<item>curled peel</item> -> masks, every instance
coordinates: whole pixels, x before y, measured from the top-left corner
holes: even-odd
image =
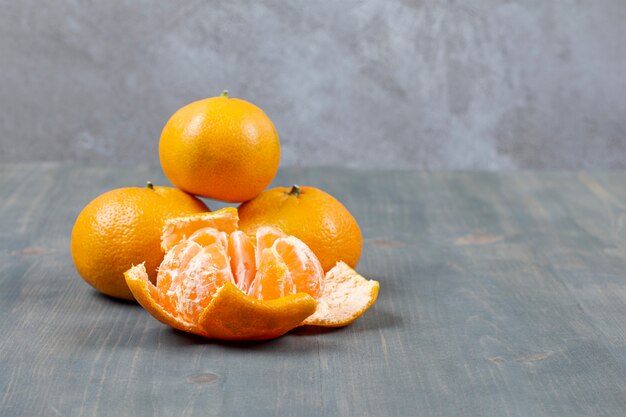
[[[298,293],[271,300],[258,300],[246,295],[231,283],[226,283],[217,293],[215,297],[200,316],[199,323],[202,329],[206,331],[209,337],[220,339],[235,340],[258,340],[275,338],[284,334],[296,327],[307,317],[311,315],[316,309],[316,303],[312,296],[305,293]]]
[[[144,264],[133,267],[125,273],[126,281],[138,302],[154,317],[163,323],[180,330],[206,337],[228,340],[259,340],[275,338],[282,335],[296,327],[316,310],[316,302],[309,294],[301,293],[287,296],[272,300],[257,300],[246,295],[231,283],[227,283],[222,286],[199,317],[198,323],[193,323],[175,317],[160,306],[158,289],[150,282]]]
[[[149,281],[147,272],[143,264],[135,266],[125,273],[126,281],[137,301],[154,317],[163,323],[180,330],[211,338],[230,340],[259,340],[275,338],[284,334],[296,327],[303,325],[330,327],[340,327],[348,325],[364,313],[376,300],[379,289],[379,283],[362,277],[344,263],[340,262],[326,274],[323,295],[317,303],[309,294],[299,293],[271,300],[259,300],[248,296],[231,283],[227,283],[220,288],[210,303],[201,314],[197,323],[192,323],[172,315],[159,304],[159,290]]]

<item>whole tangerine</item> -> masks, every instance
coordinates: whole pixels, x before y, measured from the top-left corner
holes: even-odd
[[[165,221],[170,218],[208,211],[208,207],[200,200],[176,188],[154,186],[149,182],[146,188],[133,187],[114,189],[103,194],[91,201],[80,213],[73,227],[71,238],[71,254],[76,267],[80,275],[85,281],[104,294],[114,297],[133,300],[133,296],[125,281],[124,272],[134,265],[144,262],[151,279],[156,279],[156,271],[164,256],[160,246],[160,238]]]
[[[173,114],[164,127],[160,138],[159,149],[160,162],[167,178],[177,187],[189,193],[227,202],[242,202],[253,198],[262,192],[276,175],[280,158],[280,141],[274,125],[270,119],[260,108],[245,100],[230,97],[225,90],[220,96],[205,99],[193,102],[181,108]]]

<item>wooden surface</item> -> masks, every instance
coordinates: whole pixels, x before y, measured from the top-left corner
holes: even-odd
[[[282,169],[275,183],[316,185],[339,197],[359,219],[366,241],[359,272],[382,283],[379,300],[359,321],[344,329],[325,331],[299,330],[276,340],[260,343],[226,343],[200,339],[163,326],[135,304],[116,301],[97,294],[77,276],[69,254],[70,231],[77,213],[95,196],[113,187],[165,182],[158,168],[140,167],[116,169],[45,164],[41,165],[0,165],[0,416],[283,416],[624,416],[626,407],[626,173],[595,174],[581,173],[428,173],[347,171],[336,169]]]

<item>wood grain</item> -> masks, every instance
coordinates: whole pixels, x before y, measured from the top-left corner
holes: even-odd
[[[380,298],[373,308],[354,324],[341,330],[299,329],[282,338],[264,343],[229,343],[205,340],[166,328],[135,304],[113,300],[97,294],[77,276],[68,250],[72,223],[84,205],[97,195],[114,187],[166,182],[158,168],[142,166],[115,169],[54,164],[0,165],[0,415],[5,416],[416,416],[617,416],[626,414],[626,173],[435,173],[354,171],[335,169],[282,169],[275,183],[313,185],[324,188],[344,202],[359,220],[366,240],[359,272],[381,282]]]

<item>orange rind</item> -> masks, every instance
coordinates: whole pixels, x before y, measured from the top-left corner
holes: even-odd
[[[259,340],[275,338],[284,334],[296,327],[315,311],[316,303],[313,297],[305,293],[298,293],[271,300],[258,300],[246,295],[231,283],[227,283],[219,290],[212,301],[199,318],[199,326],[212,338],[230,340]]]
[[[160,303],[158,290],[149,280],[144,264],[135,266],[125,273],[126,281],[140,305],[159,321],[176,329],[205,337],[226,340],[260,340],[276,338],[295,328],[314,312],[316,308],[316,301],[309,295],[305,293],[300,293],[282,297],[278,299],[262,301],[249,297],[231,283],[227,283],[218,290],[210,303],[204,310],[200,316],[197,323],[190,322],[176,317],[164,309]]]
[[[339,262],[325,274],[319,261],[308,246],[295,237],[285,235],[277,229],[266,227],[258,229],[255,241],[237,229],[237,213],[235,209],[223,209],[218,211],[169,220],[165,226],[161,244],[167,252],[158,272],[156,285],[151,283],[144,264],[135,265],[125,273],[126,282],[137,301],[152,315],[161,322],[177,329],[210,338],[230,340],[260,340],[278,337],[301,325],[340,327],[351,323],[364,313],[376,300],[380,283],[362,277],[344,262]]]

